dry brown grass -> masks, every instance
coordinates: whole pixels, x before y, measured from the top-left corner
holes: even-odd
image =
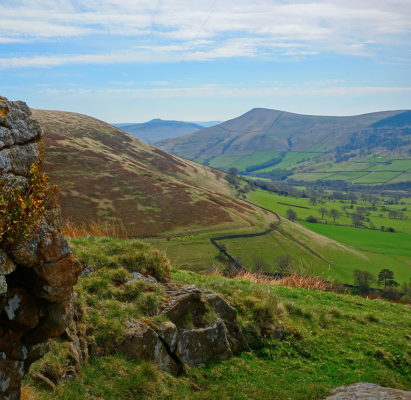
[[[331,282],[320,277],[311,275],[306,273],[302,274],[292,273],[280,279],[274,279],[267,275],[262,273],[254,273],[247,271],[243,271],[231,277],[232,279],[245,280],[258,284],[273,286],[283,286],[298,287],[323,291],[332,289],[332,284]],[[227,276],[217,267],[213,267],[213,269],[207,274],[211,276]]]
[[[22,387],[21,392],[21,400],[38,400],[38,398],[35,393],[33,389],[29,387]]]
[[[90,220],[79,225],[74,223],[70,221],[66,221],[63,225],[63,234],[67,237],[74,238],[90,236],[103,237],[113,237],[123,239],[127,239],[131,236],[125,226],[122,222],[116,224],[107,222],[107,221],[104,222],[100,220],[96,221],[94,220]]]
[[[241,272],[232,279],[240,279],[249,281],[257,284],[261,284],[273,286],[285,286],[298,287],[317,290],[326,290],[330,288],[330,283],[327,281],[319,277],[305,276],[296,274],[292,274],[288,275],[283,278],[279,279],[273,279],[263,274],[247,272]]]

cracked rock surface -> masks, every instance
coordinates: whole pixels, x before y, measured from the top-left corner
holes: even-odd
[[[46,210],[45,215],[36,231],[36,236],[22,248],[17,251],[7,253],[0,249],[0,400],[11,400],[20,399],[21,380],[28,371],[31,364],[45,355],[49,348],[48,339],[61,335],[70,323],[73,315],[73,287],[76,283],[81,270],[80,264],[74,259],[69,246],[61,231],[61,218],[60,209]],[[27,178],[31,164],[41,165],[44,157],[44,146],[41,139],[42,131],[38,121],[33,117],[29,108],[23,101],[11,102],[0,96],[0,167],[23,183],[27,182]]]
[[[242,347],[239,327],[237,323],[237,311],[218,295],[212,291],[200,289],[194,285],[190,285],[171,290],[164,286],[167,297],[166,303],[159,309],[159,315],[165,316],[169,321],[157,323],[142,320],[138,321],[129,321],[126,338],[122,346],[124,352],[127,356],[145,359],[149,360],[175,375],[179,373],[183,364],[196,366],[212,358],[225,360]],[[188,318],[192,322],[192,326],[187,327],[184,322]],[[138,277],[151,283],[154,278]],[[207,319],[202,318],[208,313],[212,317]]]
[[[332,390],[333,394],[325,398],[324,400],[411,400],[411,392],[407,392],[400,390],[389,388],[382,387],[371,383],[358,383],[349,385],[336,388]]]

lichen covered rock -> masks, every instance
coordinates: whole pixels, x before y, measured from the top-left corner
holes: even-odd
[[[129,357],[149,360],[176,375],[180,371],[183,364],[195,366],[212,358],[219,359],[226,359],[242,347],[240,329],[237,323],[237,311],[214,292],[200,289],[195,285],[181,287],[177,290],[165,288],[168,300],[160,309],[159,315],[167,317],[170,321],[150,324],[146,321],[129,321],[126,338],[122,346],[124,353]]]
[[[31,364],[45,355],[48,350],[48,339],[60,335],[69,325],[73,315],[73,287],[76,283],[81,270],[80,265],[73,257],[69,245],[61,232],[61,217],[59,209],[47,210],[35,233],[35,237],[18,250],[6,252],[0,249],[0,399],[20,399],[21,380],[28,371]],[[10,102],[0,96],[0,169],[10,177],[17,177],[19,184],[25,184],[31,164],[41,165],[44,157],[44,146],[41,139],[42,133],[41,127],[26,104],[22,102]]]

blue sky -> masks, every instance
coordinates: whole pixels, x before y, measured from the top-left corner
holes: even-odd
[[[231,119],[257,106],[299,113],[323,115],[350,115],[390,109],[411,109],[411,0],[234,0],[55,0],[9,0],[0,4],[0,94],[12,100],[24,100],[33,108],[54,109],[83,113],[110,122],[142,122],[155,118],[198,121]]]

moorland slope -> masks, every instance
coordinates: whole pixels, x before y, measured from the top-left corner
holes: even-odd
[[[400,129],[411,124],[411,113],[404,110],[378,112],[354,116],[342,117],[303,115],[262,108],[256,108],[236,118],[217,125],[180,138],[169,139],[154,143],[156,147],[171,153],[190,159],[202,161],[221,156],[242,156],[249,155],[256,151],[301,152],[324,152],[347,144],[354,133],[362,132],[367,129],[372,131],[365,134],[370,134],[377,130],[392,128]]]
[[[51,183],[61,186],[63,218],[70,218],[73,222],[80,223],[86,220],[100,218],[114,222],[125,222],[130,234],[141,236],[150,236],[168,233],[180,233],[212,230],[214,231],[249,227],[262,220],[268,225],[274,217],[265,214],[258,208],[234,199],[226,182],[218,171],[169,154],[146,144],[119,129],[101,121],[84,115],[58,111],[32,110],[34,115],[39,121],[44,132],[44,141],[46,148],[46,155],[43,169],[51,179]]]
[[[145,123],[127,124],[113,124],[113,126],[117,127],[146,143],[150,143],[165,139],[183,136],[195,132],[204,128],[204,126],[194,123],[179,121],[173,121],[158,119],[154,119]]]

